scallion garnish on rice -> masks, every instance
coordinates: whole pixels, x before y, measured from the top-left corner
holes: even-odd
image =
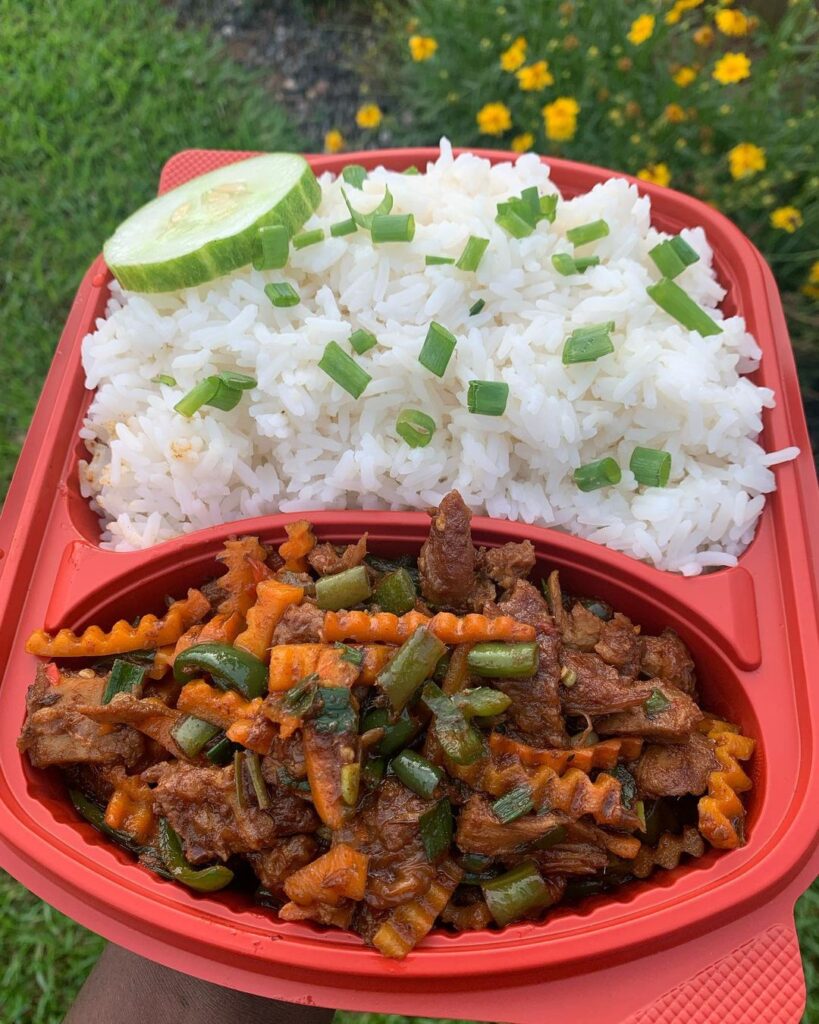
[[[634,450],[630,460],[629,467],[638,483],[646,486],[665,487],[669,479],[671,467],[671,455],[667,451],[642,447],[637,446]]]
[[[227,411],[233,410],[241,399],[242,391],[257,387],[257,380],[244,374],[226,371],[217,375],[210,375],[193,387],[174,407],[175,411],[187,417],[191,416],[203,406],[208,405]]]
[[[498,203],[495,221],[509,234],[518,239],[526,237],[532,234],[534,230],[534,224],[521,215],[520,208],[516,209],[511,201]]]
[[[600,261],[599,257],[595,256],[587,257],[573,257],[566,253],[554,253],[551,258],[552,264],[559,273],[564,276],[570,276],[577,273],[583,273],[588,267],[598,265]]]
[[[350,335],[350,343],[355,352],[360,355],[365,353],[377,345],[377,338],[370,332],[360,327]]]
[[[342,177],[345,182],[358,189],[362,188],[363,184],[367,177],[367,170],[361,165],[355,164],[351,164],[344,167],[342,173]]]
[[[575,329],[565,343],[562,355],[563,365],[594,361],[614,351],[614,347],[610,337],[610,332],[614,330],[614,322],[610,321],[599,324]]]
[[[330,228],[330,233],[332,237],[339,237],[354,233],[358,230],[358,225],[352,217],[345,220],[332,224]]]
[[[374,217],[389,214],[393,205],[393,199],[392,195],[387,187],[383,198],[374,210],[367,214],[363,214],[354,209],[344,189],[342,189],[342,195],[350,213],[352,218],[357,225],[367,230],[371,230],[372,224]]]
[[[429,266],[442,265],[451,265],[455,264],[455,258],[435,255],[425,255],[425,265]]]
[[[477,236],[470,236],[456,264],[457,268],[465,271],[472,272],[476,271],[489,244],[489,239],[484,238]]]
[[[299,295],[289,282],[285,282],[268,283],[264,289],[265,293],[274,307],[283,308],[291,307],[297,305],[300,301]]]
[[[435,421],[427,414],[419,410],[405,409],[398,415],[395,428],[397,433],[410,447],[415,448],[425,447],[429,444],[436,429]]]
[[[679,275],[685,269],[699,260],[698,253],[679,235],[659,243],[649,251],[649,255],[665,278],[672,279]]]
[[[509,385],[503,382],[476,380],[470,380],[468,385],[467,406],[470,413],[493,416],[499,416],[503,414],[507,404],[509,392]]]
[[[647,292],[656,304],[688,330],[696,331],[703,337],[722,333],[722,328],[673,281],[667,278],[663,278],[658,282],[647,287]]]
[[[479,298],[468,310],[469,316],[474,316],[480,313],[484,308],[486,304],[485,300],[483,298]]]
[[[299,250],[315,244],[323,240],[325,236],[323,229],[314,229],[309,231],[303,232],[294,236],[292,242],[295,249]]]
[[[621,479],[621,471],[616,461],[610,457],[606,457],[581,466],[574,471],[573,478],[580,491],[589,492],[605,486],[618,484]]]
[[[159,374],[151,379],[151,383],[161,384],[172,387],[176,386],[177,382],[175,378],[166,374]]]
[[[584,245],[609,235],[609,226],[605,220],[600,219],[595,221],[569,229],[565,234],[569,242],[576,246]]]
[[[423,366],[439,377],[443,376],[456,345],[456,339],[454,335],[441,325],[433,321],[430,325],[418,359]]]
[[[279,269],[285,266],[287,262],[289,247],[289,234],[286,227],[279,224],[262,226],[258,232],[258,250],[253,262],[254,269],[259,270]]]
[[[355,398],[359,398],[371,380],[371,376],[358,365],[335,341],[330,341],[327,345],[318,366],[335,382]]]
[[[415,230],[415,222],[414,215],[410,213],[394,215],[384,214],[378,214],[373,217],[371,225],[371,235],[373,243],[410,242],[414,238]]]

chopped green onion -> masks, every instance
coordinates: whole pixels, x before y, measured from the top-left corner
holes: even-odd
[[[518,239],[526,237],[533,233],[534,225],[521,214],[519,209],[515,210],[510,202],[498,203],[496,221],[506,232]]]
[[[281,308],[291,307],[299,304],[300,299],[298,294],[290,283],[286,282],[268,283],[264,289],[266,295],[269,299],[274,307]]]
[[[361,765],[357,763],[346,764],[342,766],[340,776],[340,785],[342,800],[345,805],[353,807],[357,802],[360,788],[361,772]]]
[[[388,698],[396,715],[403,709],[420,685],[430,676],[439,660],[446,651],[446,646],[424,627],[419,627],[407,640],[379,674],[376,681],[380,688]]]
[[[579,489],[585,492],[593,491],[605,486],[618,484],[621,479],[621,471],[616,461],[612,458],[608,457],[583,465],[574,471],[573,478]]]
[[[640,831],[645,832],[647,827],[644,801],[641,800],[636,802],[635,806],[635,810],[640,826]]]
[[[555,900],[533,861],[526,861],[504,874],[481,884],[487,906],[498,925],[502,927],[519,918],[530,911],[548,906]]]
[[[395,757],[391,764],[393,770],[403,784],[417,794],[427,799],[431,799],[444,774],[442,770],[415,752],[404,750]]]
[[[671,455],[667,451],[641,447],[637,446],[634,450],[630,460],[629,467],[639,484],[656,487],[665,487],[669,479],[671,467]]]
[[[401,174],[408,175],[419,175],[420,173],[419,169],[414,166],[408,166]]]
[[[649,251],[649,255],[664,277],[670,279],[675,278],[686,268],[699,260],[698,253],[679,235],[659,243]]]
[[[443,376],[456,345],[456,339],[454,335],[441,325],[433,321],[430,325],[418,359],[423,366],[439,377]]]
[[[520,198],[530,210],[530,218],[534,224],[541,218],[540,197],[536,186],[530,186],[522,190]]]
[[[247,769],[259,808],[264,811],[270,807],[270,796],[264,779],[262,773],[260,759],[258,753],[254,751],[248,750],[244,756],[244,763]]]
[[[557,193],[552,195],[542,196],[539,199],[540,216],[551,223],[555,221],[558,198]]]
[[[398,416],[395,429],[399,436],[412,448],[426,447],[430,442],[436,429],[435,421],[425,413],[419,410],[405,409]]]
[[[425,265],[429,266],[440,265],[451,265],[455,263],[455,257],[449,257],[433,255],[425,255]]]
[[[343,608],[350,609],[361,603],[372,595],[366,566],[359,565],[332,575],[319,578],[316,583],[316,604],[319,609],[337,611]]]
[[[219,727],[194,716],[184,716],[171,728],[171,734],[179,747],[187,757],[193,759],[201,752],[202,748],[216,736],[220,731]]]
[[[561,684],[568,689],[572,688],[577,683],[577,674],[575,670],[565,666],[561,669],[560,678]]]
[[[248,803],[244,777],[244,761],[245,749],[240,749],[235,751],[233,760],[234,762],[234,783],[236,802],[239,809],[243,811],[247,809]]]
[[[169,375],[164,374],[160,374],[150,380],[153,383],[161,384],[172,387],[177,385],[177,382],[175,378]]]
[[[374,217],[389,214],[393,205],[393,198],[388,188],[386,188],[384,197],[375,209],[369,213],[363,214],[355,210],[352,206],[344,190],[342,189],[342,195],[350,213],[352,218],[357,225],[367,230],[371,230]]]
[[[609,235],[609,226],[605,220],[600,219],[595,221],[569,229],[565,234],[569,242],[576,246],[584,245]]]
[[[583,362],[592,362],[614,351],[614,347],[609,335],[614,326],[614,322],[608,322],[574,330],[565,343],[562,355],[564,366]]]
[[[359,328],[351,334],[349,340],[352,347],[357,354],[361,355],[367,352],[377,344],[377,339],[372,333],[364,329]]]
[[[147,667],[135,665],[125,660],[115,659],[101,700],[101,704],[108,704],[116,694],[126,693],[139,695],[147,671]]]
[[[226,765],[233,759],[234,749],[234,745],[223,732],[218,739],[205,749],[205,756],[211,764],[222,766]]]
[[[378,214],[373,217],[371,227],[371,235],[373,243],[408,242],[413,240],[415,233],[415,220],[412,213],[395,215]]]
[[[257,380],[251,376],[232,371],[224,371],[217,375],[221,383],[230,388],[241,390],[248,390],[257,387]]]
[[[449,849],[452,841],[453,827],[453,819],[451,805],[449,799],[443,798],[430,810],[421,815],[418,820],[421,839],[428,861],[433,862]]]
[[[696,251],[681,235],[671,237],[669,244],[683,263],[687,266],[692,265],[699,261],[699,256]]]
[[[350,356],[345,353],[335,341],[330,341],[326,347],[318,366],[340,386],[355,398],[359,398],[366,388],[372,378]]]
[[[456,264],[456,268],[470,272],[476,271],[489,244],[489,239],[484,238],[477,236],[470,236]]]
[[[348,219],[332,224],[330,228],[330,233],[332,237],[339,237],[354,233],[358,230],[358,226],[356,222],[352,217]]]
[[[319,228],[297,234],[293,239],[293,245],[295,249],[299,250],[310,246],[323,240],[325,236],[323,230]]]
[[[278,224],[262,226],[258,231],[259,251],[253,261],[253,265],[256,270],[280,269],[286,265],[288,257],[289,245],[289,234],[286,227]]]
[[[282,710],[287,714],[294,717],[303,718],[312,708],[317,695],[317,683],[319,678],[316,673],[312,673],[302,679],[286,693],[282,703]]]
[[[646,291],[657,305],[689,330],[696,331],[703,337],[722,333],[722,328],[673,281],[663,277],[659,282],[647,287]]]
[[[482,642],[473,646],[467,657],[467,664],[470,671],[484,678],[523,678],[532,676],[536,672],[539,661],[539,649],[536,642],[520,643]]]
[[[477,380],[470,380],[468,385],[467,406],[470,413],[493,416],[499,416],[503,414],[507,404],[509,392],[509,385],[503,382],[497,382]]]
[[[534,809],[531,789],[529,785],[523,784],[514,788],[492,803],[492,811],[501,824],[508,824]]]
[[[407,711],[403,710],[395,723],[391,725],[389,712],[385,709],[379,709],[370,710],[364,717],[362,724],[362,733],[374,728],[383,728],[384,734],[377,746],[378,754],[388,757],[393,755],[410,744],[417,735],[420,729],[420,725],[418,721],[410,716]]]
[[[363,650],[348,645],[337,641],[334,645],[334,648],[341,651],[340,660],[353,664],[357,666],[361,666],[364,659],[364,654]]]
[[[650,696],[644,703],[644,709],[647,717],[652,718],[667,709],[672,703],[660,689],[653,689]]]
[[[383,611],[398,615],[402,615],[412,610],[415,606],[417,594],[414,582],[406,568],[401,567],[382,578],[375,589],[373,596],[375,602]]]
[[[617,764],[606,772],[613,777],[620,783],[621,801],[624,807],[631,808],[634,802],[638,787],[634,775],[623,765]]]
[[[347,183],[358,189],[362,188],[363,184],[367,177],[367,170],[361,165],[355,164],[351,164],[344,167],[342,174],[343,180]]]
[[[203,406],[210,404],[220,388],[220,383],[217,377],[210,376],[198,383],[174,406],[174,410],[187,417],[191,416]]]
[[[432,713],[435,720],[434,733],[445,754],[457,764],[462,765],[472,764],[482,755],[484,748],[482,735],[467,718],[459,706],[433,682],[427,681],[422,689],[422,700]]]
[[[554,253],[551,259],[553,266],[562,276],[569,276],[576,273],[581,273],[591,266],[595,266],[599,264],[600,260],[598,256],[586,257],[573,257],[566,253]]]
[[[470,317],[479,314],[484,308],[486,304],[484,299],[480,298],[470,307],[468,312]]]

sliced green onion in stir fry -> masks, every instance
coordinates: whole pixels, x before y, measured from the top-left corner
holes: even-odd
[[[665,487],[669,479],[671,467],[671,454],[665,451],[637,446],[634,450],[630,460],[629,467],[639,484],[647,486]]]
[[[384,576],[379,582],[373,594],[374,601],[382,610],[393,614],[400,615],[407,613],[415,607],[417,596],[415,585],[408,571],[402,567]]]
[[[422,843],[428,860],[433,863],[448,850],[452,842],[453,828],[452,808],[449,799],[443,798],[430,810],[419,817],[419,830]]]
[[[185,857],[179,837],[164,817],[159,819],[158,832],[158,847],[160,856],[166,867],[175,880],[196,891],[211,892],[224,888],[234,879],[233,871],[222,865],[216,865],[199,869],[192,867]]]
[[[177,382],[175,378],[169,375],[161,374],[152,378],[150,382],[160,384],[172,387],[176,386]]]
[[[312,709],[317,697],[317,685],[319,678],[316,673],[312,673],[301,680],[287,692],[282,703],[283,712],[294,717],[302,718]]]
[[[330,233],[332,237],[340,237],[354,233],[358,230],[358,226],[356,222],[352,217],[348,219],[332,224],[330,228]]]
[[[552,264],[559,273],[564,276],[570,276],[577,273],[582,273],[589,267],[599,265],[600,261],[599,257],[595,256],[587,257],[573,257],[566,253],[554,253],[551,258]]]
[[[427,414],[419,410],[405,409],[398,416],[395,429],[399,436],[412,448],[419,448],[426,447],[431,441],[436,429],[435,421]]]
[[[325,236],[322,229],[319,228],[301,233],[293,237],[293,247],[298,250],[311,246],[323,240]]]
[[[501,824],[507,824],[528,813],[533,810],[534,806],[530,785],[523,784],[514,788],[492,803],[492,810],[495,816]]]
[[[371,228],[371,235],[373,243],[409,242],[415,237],[415,220],[413,214],[391,215],[377,215],[373,218]]]
[[[455,263],[455,258],[435,255],[425,255],[425,265],[429,266],[442,265],[451,265]]]
[[[116,694],[121,693],[134,694],[137,698],[140,694],[147,670],[145,666],[139,666],[121,659],[115,659],[102,697],[101,704],[108,704]]]
[[[389,757],[408,746],[414,739],[420,730],[420,723],[404,709],[395,723],[390,723],[390,713],[385,709],[374,709],[366,713],[362,721],[362,731],[365,732],[370,729],[383,728],[385,733],[377,746],[377,754]]]
[[[249,750],[244,752],[244,762],[258,805],[261,810],[267,810],[270,806],[270,798],[266,783],[262,774],[260,758],[257,752]]]
[[[553,902],[553,896],[533,861],[526,861],[504,874],[482,884],[483,893],[488,907],[497,924],[502,927],[519,918],[530,911],[548,906]]]
[[[457,268],[465,271],[472,272],[476,271],[489,244],[489,239],[484,238],[477,236],[470,236],[456,264]]]
[[[577,329],[572,332],[564,345],[562,356],[562,362],[566,365],[587,362],[592,362],[614,351],[614,347],[609,334],[614,328],[614,323],[610,321],[605,323]]]
[[[341,652],[340,659],[357,666],[362,666],[364,659],[364,651],[341,642],[335,642],[334,647]]]
[[[483,740],[480,733],[467,719],[463,712],[451,698],[444,694],[435,682],[427,681],[422,691],[422,700],[433,714],[435,721],[434,729],[436,737],[446,755],[456,763],[462,765],[471,764],[483,754]]]
[[[358,189],[362,188],[363,184],[367,177],[367,170],[361,165],[355,164],[351,164],[344,167],[342,171],[342,177],[345,182]]]
[[[388,698],[393,709],[397,713],[401,711],[421,684],[430,677],[438,661],[446,651],[446,645],[422,626],[411,635],[377,677],[377,683]]]
[[[339,346],[335,341],[331,341],[327,345],[318,366],[340,386],[355,398],[359,398],[366,388],[372,378],[346,353]]]
[[[649,251],[649,255],[665,278],[672,279],[677,276],[685,269],[699,260],[698,254],[681,236],[677,235],[672,238],[659,243]]]
[[[468,312],[469,316],[474,316],[480,313],[484,308],[486,304],[485,300],[482,298],[480,298],[470,307]]]
[[[373,334],[365,329],[360,328],[351,333],[349,340],[352,347],[357,354],[362,355],[377,345],[377,339]]]
[[[688,330],[696,331],[704,337],[722,333],[722,328],[672,280],[665,278],[646,288],[647,292],[656,304]]]
[[[276,224],[263,226],[259,229],[258,236],[259,245],[257,253],[253,261],[253,265],[256,270],[263,270],[280,269],[286,265],[289,251],[289,234],[287,228],[282,225]]]
[[[504,412],[507,404],[509,393],[509,385],[503,382],[475,380],[470,380],[468,384],[467,407],[470,413],[492,416],[501,416]]]
[[[267,284],[264,289],[266,295],[269,299],[274,307],[281,308],[287,308],[299,305],[300,299],[298,294],[290,283],[286,282],[276,282]]]
[[[569,242],[576,246],[581,246],[609,235],[609,226],[605,220],[599,219],[598,220],[569,229],[565,234]]]
[[[225,766],[233,759],[235,746],[227,737],[223,732],[215,738],[215,742],[205,748],[204,753],[208,761],[212,764],[220,766]]]
[[[359,565],[335,574],[318,579],[316,583],[316,604],[319,609],[336,611],[342,609],[350,609],[368,599],[372,593],[366,566]]]
[[[539,649],[536,642],[515,643],[483,642],[474,645],[467,656],[467,665],[470,671],[484,678],[522,678],[532,676],[537,669],[539,660]]]
[[[384,196],[375,209],[369,213],[363,214],[355,210],[351,204],[345,191],[342,189],[342,195],[350,213],[352,218],[357,225],[367,230],[371,230],[373,219],[377,216],[389,214],[393,205],[393,198],[388,188],[386,187]]]
[[[662,712],[671,706],[671,702],[660,689],[653,689],[651,695],[644,703],[644,709],[647,717],[651,718]]]
[[[418,754],[413,751],[404,750],[395,757],[391,763],[392,769],[404,785],[417,794],[427,799],[431,799],[444,774],[442,770]]]
[[[456,338],[452,333],[439,324],[433,321],[430,325],[418,359],[423,366],[439,377],[443,377],[456,345]]]
[[[209,742],[220,732],[220,728],[194,716],[185,716],[172,727],[171,734],[180,750],[189,758],[194,759]]]
[[[607,486],[619,484],[621,477],[621,471],[616,461],[610,457],[606,457],[581,466],[575,470],[573,476],[574,481],[581,491],[588,492]]]

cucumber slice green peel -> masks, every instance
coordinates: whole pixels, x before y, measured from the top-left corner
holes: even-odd
[[[124,221],[105,244],[104,254],[107,264],[123,288],[134,291],[161,292],[199,285],[251,263],[259,248],[259,228],[281,223],[292,237],[320,204],[321,189],[308,163],[297,154],[268,154],[235,163],[193,179],[151,201]]]

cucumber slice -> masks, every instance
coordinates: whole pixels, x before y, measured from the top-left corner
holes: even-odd
[[[268,154],[235,163],[193,179],[147,203],[121,224],[104,246],[104,259],[124,289],[146,292],[169,291],[197,285],[231,272],[252,262],[259,246],[258,228],[272,224],[283,224],[292,236],[304,223],[320,203],[321,189],[307,161],[295,154]]]

